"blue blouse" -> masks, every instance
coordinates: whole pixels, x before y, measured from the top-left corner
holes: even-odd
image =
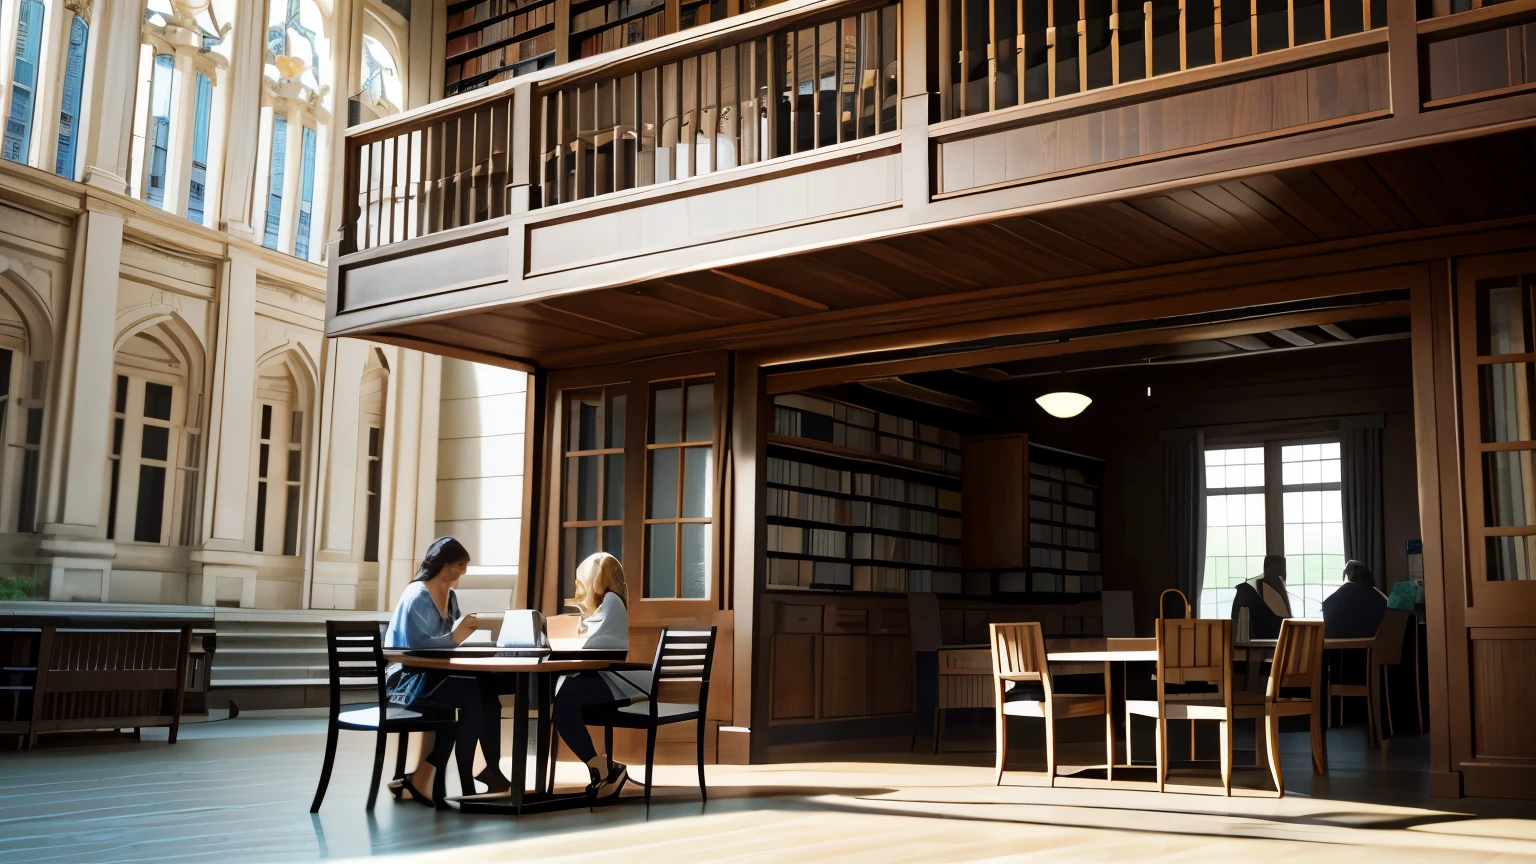
[[[384,637],[384,647],[407,649],[450,648],[456,646],[452,636],[460,611],[455,592],[449,591],[447,616],[441,615],[425,583],[413,582],[407,588],[393,615]],[[388,671],[388,699],[396,704],[411,705],[427,694],[428,672],[405,669],[402,664],[393,664]]]
[[[455,591],[450,590],[446,618],[438,609],[424,582],[412,582],[406,589],[385,633],[385,648],[403,649],[451,648],[455,646],[452,635],[460,614]]]

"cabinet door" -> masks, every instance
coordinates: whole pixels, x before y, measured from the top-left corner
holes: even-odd
[[[871,637],[871,674],[869,684],[869,712],[876,715],[909,713],[913,710],[914,658],[909,637],[904,635]]]
[[[802,634],[774,636],[772,644],[771,699],[770,711],[773,719],[804,719],[815,717],[815,636]]]
[[[823,637],[822,699],[822,717],[827,718],[862,716],[868,714],[867,699],[869,668],[870,637],[864,635],[830,636]]]
[[[963,559],[966,569],[986,570],[1024,568],[1027,563],[1027,535],[1028,438],[1022,435],[968,437],[963,441],[962,490]]]

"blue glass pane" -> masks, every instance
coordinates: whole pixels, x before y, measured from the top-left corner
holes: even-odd
[[[88,34],[88,26],[81,17],[74,17],[71,24],[65,71],[64,91],[60,114],[58,146],[55,173],[68,179],[74,179],[76,141],[79,130],[79,117],[81,96],[83,85],[83,69],[86,53]]]
[[[197,76],[196,102],[195,106],[192,168],[188,192],[187,215],[190,220],[201,224],[204,219],[207,157],[211,106],[211,80],[200,72]]]
[[[316,148],[316,132],[306,125],[303,129],[301,179],[301,193],[294,255],[305,259],[309,259],[311,217],[314,183]]]
[[[0,155],[7,160],[24,163],[28,156],[40,44],[45,8],[40,0],[21,0],[18,22],[12,80],[12,96],[11,109],[6,121],[3,145],[0,149]]]
[[[155,57],[151,82],[150,103],[151,117],[148,143],[150,148],[148,177],[145,200],[155,206],[163,206],[167,163],[168,137],[171,116],[172,86],[174,71],[173,55],[161,54]]]
[[[277,249],[281,221],[282,191],[284,180],[287,128],[286,119],[283,115],[274,115],[273,124],[270,169],[269,196],[266,217],[266,226],[262,244],[268,249]]]

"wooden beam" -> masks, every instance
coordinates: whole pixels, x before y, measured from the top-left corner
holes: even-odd
[[[915,401],[921,402],[950,410],[982,417],[990,416],[990,412],[979,402],[916,385],[894,377],[881,379],[867,380],[859,382],[866,388]]]
[[[1255,335],[1241,335],[1221,340],[1228,344],[1245,351],[1260,351],[1269,350],[1271,346]]]
[[[811,299],[793,293],[722,269],[710,269],[709,272],[770,295],[816,311],[824,312],[829,310],[828,306]]]
[[[1134,330],[1060,341],[1055,340],[1025,345],[981,349],[921,357],[862,363],[768,375],[769,393],[791,392],[839,383],[892,377],[896,375],[961,368],[1143,345],[1174,344],[1214,339],[1229,340],[1286,327],[1305,326],[1342,321],[1406,316],[1409,311],[1407,300],[1320,310],[1173,328]]]
[[[1330,323],[1319,325],[1319,329],[1339,340],[1344,341],[1350,341],[1356,338],[1346,330],[1337,324]]]
[[[1292,345],[1299,347],[1305,347],[1316,344],[1314,340],[1307,337],[1303,334],[1287,328],[1271,331],[1272,335]]]

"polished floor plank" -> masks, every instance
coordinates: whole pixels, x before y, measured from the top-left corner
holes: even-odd
[[[1039,775],[1010,771],[1003,787],[992,786],[991,756],[979,745],[973,752],[854,754],[857,745],[805,746],[792,763],[751,766],[710,766],[711,799],[701,805],[692,766],[662,766],[649,819],[633,788],[620,805],[514,819],[434,811],[382,797],[371,817],[363,808],[372,753],[369,735],[344,735],[329,794],[318,817],[307,812],[324,743],[323,720],[303,712],[265,714],[183,728],[181,743],[166,745],[163,731],[147,730],[143,741],[60,747],[0,756],[0,861],[85,862],[207,861],[222,864],[357,858],[411,862],[472,859],[478,862],[612,859],[631,861],[758,861],[1203,860],[1353,861],[1390,856],[1395,861],[1536,861],[1536,807],[1527,802],[1428,799],[1427,738],[1395,739],[1384,752],[1367,750],[1359,728],[1330,732],[1330,777],[1316,779],[1308,771],[1306,734],[1284,735],[1288,796],[1275,799],[1266,770],[1238,769],[1233,798],[1221,797],[1212,771],[1175,771],[1170,793],[1157,794],[1148,768],[1119,772],[1113,785],[1094,772],[1062,778],[1050,789]],[[559,765],[559,780],[571,789],[585,781],[582,765]],[[1041,755],[1021,748],[1017,761],[1024,767]]]

